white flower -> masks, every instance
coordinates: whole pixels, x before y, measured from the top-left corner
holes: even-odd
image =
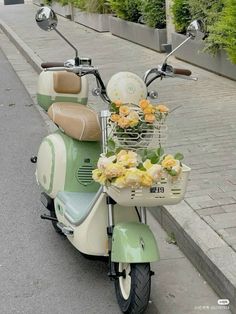
[[[152,178],[154,182],[159,182],[161,179],[163,175],[162,170],[163,170],[162,166],[158,164],[155,164],[147,170],[147,172]]]
[[[172,167],[172,171],[173,169],[177,174],[177,175],[181,173],[182,168],[179,160],[176,160],[176,165]]]
[[[116,159],[116,156],[104,157],[106,156],[102,155],[101,156],[98,161],[97,165],[98,169],[104,169],[102,170],[106,169],[107,166],[113,163],[113,161],[117,160]]]

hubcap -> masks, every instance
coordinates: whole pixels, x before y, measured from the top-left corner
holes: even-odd
[[[127,300],[129,297],[131,289],[131,278],[130,274],[131,270],[130,264],[126,263],[119,263],[119,272],[121,272],[125,271],[126,276],[120,276],[119,279],[119,283],[121,292],[124,299]]]

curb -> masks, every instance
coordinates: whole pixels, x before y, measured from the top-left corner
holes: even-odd
[[[26,45],[22,40],[6,23],[0,19],[0,28],[6,35],[9,39],[16,47],[24,57],[27,61],[35,70],[38,74],[42,71],[41,65],[42,61],[33,51],[33,50]]]
[[[230,302],[230,309],[233,314],[236,314],[236,253],[202,218],[197,214],[194,211],[186,202],[182,201],[180,204],[173,206],[168,206],[149,209],[154,217],[156,218],[163,228],[168,234],[173,234],[179,247],[182,251],[211,286],[222,299],[228,299]]]
[[[183,202],[175,206],[169,206],[154,208],[149,208],[152,214],[169,234],[174,234],[179,247],[217,293],[221,298],[230,300],[230,308],[233,314],[236,314],[236,252],[224,241],[220,237],[199,215],[194,212],[192,208]],[[39,73],[41,72],[41,65],[42,60],[31,50],[7,24],[0,20],[0,28],[14,44],[21,53],[34,69]],[[49,131],[55,130],[55,126],[44,113],[43,109],[36,104],[36,106],[44,120]]]

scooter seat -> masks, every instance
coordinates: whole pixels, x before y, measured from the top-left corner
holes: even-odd
[[[69,136],[80,141],[99,141],[101,137],[101,129],[97,113],[91,109],[84,105],[62,102],[52,103],[48,111],[48,114],[52,121],[56,124]]]
[[[96,195],[99,196],[101,192],[100,193],[100,189],[97,193],[87,192],[89,193],[75,192],[59,192],[56,197],[55,200],[55,206],[56,210],[62,211],[64,213],[64,217],[72,224],[77,226],[81,224],[86,218],[90,212],[93,207],[94,203],[97,199]]]

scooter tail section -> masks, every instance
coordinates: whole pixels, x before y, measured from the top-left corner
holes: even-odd
[[[133,263],[144,263],[158,261],[160,258],[159,250],[155,239],[153,234],[148,225],[140,223],[134,222],[129,222],[125,223],[120,223],[115,226],[113,231],[111,260],[112,262]]]

